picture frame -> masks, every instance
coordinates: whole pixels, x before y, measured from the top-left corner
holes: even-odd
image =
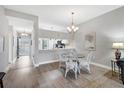
[[[85,34],[85,49],[87,50],[91,50],[95,51],[96,49],[96,32],[89,32]]]

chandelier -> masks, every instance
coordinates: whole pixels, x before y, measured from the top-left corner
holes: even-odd
[[[74,13],[74,12],[70,13],[72,14],[72,21],[71,26],[68,26],[67,29],[69,33],[73,33],[78,31],[77,30],[80,28],[74,25],[73,17]]]

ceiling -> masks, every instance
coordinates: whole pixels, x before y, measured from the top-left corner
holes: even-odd
[[[18,18],[14,17],[7,16],[7,19],[10,21],[8,21],[10,26],[13,26],[13,30],[14,28],[16,31],[22,33],[20,32],[32,33],[33,29],[33,22],[28,20]]]
[[[122,6],[114,5],[6,5],[3,7],[10,9],[22,12],[27,13],[38,16],[39,18],[39,27],[42,29],[46,29],[55,31],[59,31],[66,32],[66,27],[70,25],[71,21],[71,13],[72,11],[75,12],[74,17],[74,21],[75,25],[78,25],[92,19],[96,17],[104,14],[120,7]]]

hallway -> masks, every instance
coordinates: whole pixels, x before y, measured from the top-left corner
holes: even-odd
[[[38,70],[34,68],[30,58],[29,56],[24,56],[20,57],[18,60],[17,58],[17,62],[11,65],[10,68],[10,69],[6,75],[4,83],[5,83],[5,87],[34,87],[36,86],[31,83],[35,80],[36,80],[36,78],[35,74],[37,71],[35,70]]]
[[[29,56],[21,56],[21,58],[20,56],[14,64],[11,64],[10,69],[11,70],[22,69],[30,67],[33,67],[33,62],[32,64],[31,60]]]

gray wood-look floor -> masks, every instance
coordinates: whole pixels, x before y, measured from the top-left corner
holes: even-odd
[[[59,69],[58,66],[59,65],[58,62],[49,64],[42,65],[36,68],[32,65],[30,58],[25,56],[18,59],[16,63],[11,65],[10,68],[10,69],[7,73],[4,79],[3,78],[4,87],[9,88],[108,88],[115,87],[119,88],[124,87],[122,84],[121,80],[119,80],[117,75],[113,76],[111,75],[111,71],[110,71],[106,69],[102,68],[92,65],[91,66],[91,74],[86,73],[85,71],[81,71],[81,73],[82,74],[78,75],[78,79],[76,80],[72,72],[68,73],[68,75],[66,79],[64,76],[64,69]]]

